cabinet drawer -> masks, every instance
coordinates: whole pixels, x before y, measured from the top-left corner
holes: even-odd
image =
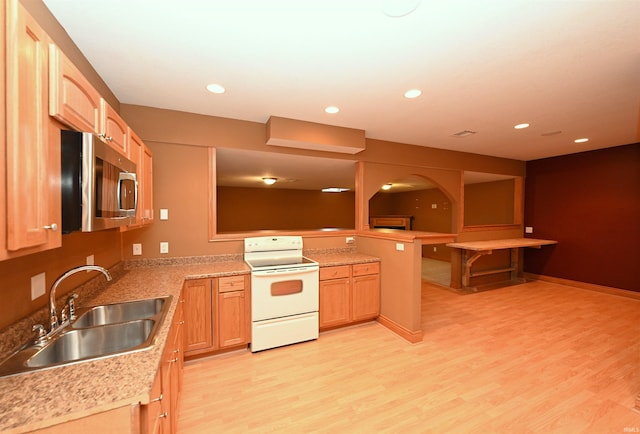
[[[350,275],[349,269],[350,265],[345,265],[342,266],[321,267],[319,273],[319,280],[325,280],[349,277]]]
[[[227,292],[234,291],[244,290],[244,275],[235,276],[223,277],[219,278],[218,285],[218,292],[221,293]]]
[[[372,274],[379,274],[380,262],[371,262],[373,263],[357,264],[353,264],[353,276],[367,275]]]

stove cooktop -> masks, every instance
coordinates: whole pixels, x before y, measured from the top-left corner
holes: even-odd
[[[303,256],[293,257],[279,257],[271,256],[273,257],[249,258],[245,258],[245,262],[249,265],[252,270],[258,270],[305,267],[318,266],[317,262]]]

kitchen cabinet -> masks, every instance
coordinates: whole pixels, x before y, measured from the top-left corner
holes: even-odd
[[[149,149],[134,131],[129,128],[128,132],[129,140],[129,152],[128,157],[136,166],[136,171],[138,183],[138,204],[135,223],[126,226],[121,228],[122,231],[136,228],[153,222],[153,169],[152,171],[153,157]]]
[[[379,314],[380,304],[380,279],[379,274],[380,262],[373,262],[375,263],[357,264],[352,265],[352,305],[351,318],[354,322],[376,318]]]
[[[153,206],[153,156],[151,151],[147,146],[143,144],[142,151],[142,168],[141,172],[142,176],[141,198],[142,222],[144,225],[152,223],[154,219]]]
[[[185,323],[185,356],[192,356],[212,353],[222,350],[246,346],[250,341],[250,275],[225,276],[218,278],[187,280],[184,287],[185,299],[184,307]]]
[[[63,123],[79,131],[93,133],[97,135],[101,133],[101,127],[102,99],[99,93],[61,50],[52,44],[50,48],[49,114]]]
[[[250,317],[250,305],[247,301],[246,293],[246,289],[249,285],[249,275],[222,277],[218,279],[218,316],[217,314],[219,338],[218,340],[220,348],[225,348],[232,347],[248,343],[248,332],[250,329],[249,321]]]
[[[128,156],[129,132],[127,124],[90,83],[61,50],[52,44],[50,48],[48,106],[50,115],[66,125],[76,130],[95,134],[117,151],[123,155]]]
[[[319,310],[320,322],[320,330],[327,329],[376,318],[379,314],[380,296],[379,261],[370,263],[334,266],[320,268],[320,306]]]
[[[213,313],[215,309],[214,301],[217,300],[212,296],[213,286],[213,279],[195,279],[185,281],[183,289],[185,330],[184,331],[184,347],[185,355],[191,355],[200,353],[210,351],[216,346],[216,341],[214,340]]]
[[[129,139],[128,130],[128,126],[115,110],[102,98],[101,101],[101,127],[99,137],[117,151],[126,156],[128,155],[128,143]]]
[[[6,1],[6,139],[4,152],[6,191],[6,237],[0,248],[0,257],[7,258],[29,254],[61,246],[61,200],[59,184],[60,172],[60,161],[59,138],[54,137],[56,132],[48,119],[48,61],[50,40],[47,35],[17,0]]]
[[[319,300],[319,324],[321,329],[347,324],[350,322],[351,298],[351,265],[342,265],[344,266],[320,267]]]

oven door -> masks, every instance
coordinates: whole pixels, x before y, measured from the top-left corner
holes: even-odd
[[[311,267],[299,267],[260,271],[255,269],[251,275],[251,285],[252,321],[259,321],[318,311],[319,301],[319,267],[313,266]]]

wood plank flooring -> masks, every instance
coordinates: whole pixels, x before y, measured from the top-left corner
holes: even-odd
[[[321,334],[319,340],[253,354],[244,351],[186,363],[178,427],[178,433],[309,433],[611,433],[640,432],[640,414],[632,409],[640,389],[640,301],[546,282],[534,282],[468,295],[460,295],[423,281],[422,321],[425,341],[411,345],[375,322]]]

